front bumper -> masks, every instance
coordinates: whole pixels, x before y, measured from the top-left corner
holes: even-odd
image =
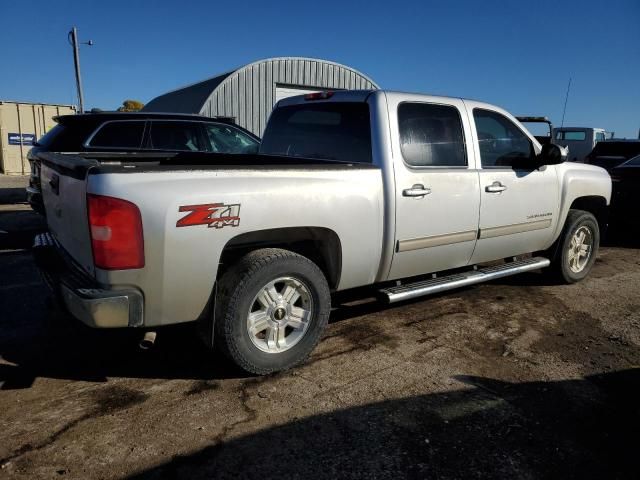
[[[113,289],[100,285],[72,262],[67,256],[53,236],[48,233],[36,235],[34,242],[33,251],[36,263],[41,271],[46,282],[51,289],[61,305],[64,305],[70,314],[90,327],[101,328],[137,327],[143,325],[143,294],[135,288]]]

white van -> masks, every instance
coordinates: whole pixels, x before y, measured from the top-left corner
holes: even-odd
[[[590,153],[598,142],[605,140],[605,130],[600,128],[567,127],[553,128],[553,143],[565,147],[569,148],[568,160],[578,162],[584,162],[585,157]]]

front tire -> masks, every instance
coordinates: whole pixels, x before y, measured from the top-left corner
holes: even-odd
[[[254,251],[246,255],[223,275],[219,283],[219,295],[216,303],[215,330],[215,342],[222,352],[241,368],[250,373],[263,375],[288,369],[304,361],[317,344],[328,321],[331,302],[328,284],[322,272],[317,265],[305,257],[283,249],[268,248]]]
[[[565,283],[569,284],[578,282],[588,275],[595,261],[600,241],[600,233],[597,220],[591,213],[580,210],[570,210],[567,217],[564,228],[557,242],[552,263],[552,268],[559,279]]]

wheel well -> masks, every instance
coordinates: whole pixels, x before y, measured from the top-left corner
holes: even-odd
[[[600,196],[587,196],[583,197],[580,197],[574,200],[570,207],[572,209],[584,210],[593,214],[598,222],[601,231],[604,231],[608,222],[608,206],[605,198]]]
[[[262,230],[245,233],[231,239],[225,246],[219,262],[218,277],[227,269],[248,252],[261,248],[281,248],[295,252],[308,258],[315,263],[323,272],[331,289],[337,288],[340,278],[342,264],[341,257],[342,252],[339,237],[334,231],[320,227],[291,227]]]

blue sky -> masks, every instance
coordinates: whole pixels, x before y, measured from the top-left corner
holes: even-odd
[[[473,98],[497,104],[516,114],[548,115],[559,126],[568,78],[573,78],[565,122],[567,126],[600,126],[618,135],[636,138],[640,127],[640,1],[486,1],[342,2],[190,1],[16,1],[0,0],[2,59],[0,77],[0,99],[55,103],[76,103],[72,55],[66,36],[70,26],[77,25],[82,40],[93,39],[95,46],[82,46],[81,57],[86,106],[113,110],[127,97],[146,101],[163,92],[197,81],[258,59],[276,56],[306,56],[328,59],[352,66],[373,78],[382,88]]]

